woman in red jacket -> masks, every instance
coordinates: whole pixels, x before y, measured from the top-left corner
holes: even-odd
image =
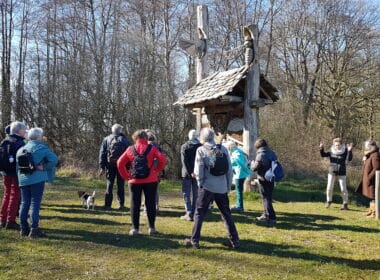
[[[156,210],[155,201],[158,183],[158,174],[165,168],[166,158],[155,146],[148,144],[148,138],[147,133],[143,130],[138,130],[132,135],[132,139],[136,143],[132,146],[128,147],[122,156],[117,160],[117,167],[120,174],[124,180],[128,180],[130,191],[130,199],[131,203],[130,207],[131,217],[133,227],[129,233],[132,236],[140,234],[139,227],[141,200],[142,192],[144,192],[146,206],[147,208],[147,215],[149,223],[149,234],[153,234],[157,233],[155,226]]]

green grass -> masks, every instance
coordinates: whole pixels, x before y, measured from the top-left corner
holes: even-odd
[[[0,230],[0,279],[380,279],[380,221],[364,218],[365,209],[354,196],[350,205],[351,211],[344,212],[339,210],[340,204],[336,203],[329,209],[323,208],[324,194],[324,181],[286,180],[276,187],[274,197],[278,220],[276,227],[268,227],[255,223],[255,217],[261,214],[261,201],[257,193],[245,194],[245,206],[247,213],[234,215],[241,240],[241,249],[233,251],[220,245],[226,238],[225,228],[216,210],[208,216],[202,230],[201,249],[185,248],[182,243],[191,233],[192,223],[181,221],[178,217],[184,213],[179,182],[164,181],[159,186],[161,212],[157,219],[156,225],[161,234],[148,237],[146,216],[141,218],[143,236],[131,237],[127,235],[131,226],[129,212],[125,213],[116,210],[107,212],[100,210],[103,200],[104,184],[103,180],[77,176],[61,171],[54,185],[47,185],[41,212],[41,226],[49,236],[45,239],[31,240],[20,238],[15,231]],[[94,212],[83,209],[76,193],[77,189],[89,191],[97,189],[97,208]],[[340,201],[338,192],[334,198],[336,202]],[[231,196],[232,203],[235,197]]]

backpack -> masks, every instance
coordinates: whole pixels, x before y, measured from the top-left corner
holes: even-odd
[[[131,169],[130,173],[133,178],[139,179],[143,179],[148,177],[150,173],[150,169],[148,165],[147,154],[151,151],[152,147],[153,146],[149,144],[144,153],[140,155],[141,154],[138,154],[134,146],[133,146],[132,150],[134,157],[131,165]]]
[[[269,181],[267,182],[273,182],[271,181],[277,182],[281,181],[284,176],[284,171],[282,166],[281,163],[276,160],[271,162],[271,166],[265,173],[265,180]]]
[[[124,152],[126,148],[127,148],[125,143],[123,137],[119,135],[113,137],[110,142],[107,151],[107,159],[109,163],[116,165],[117,161]]]
[[[21,152],[17,155],[18,166],[20,173],[24,174],[28,174],[33,173],[36,169],[33,158],[32,153],[30,152],[25,148],[21,148]]]
[[[219,144],[215,146],[217,147],[213,147],[212,150],[210,157],[210,168],[209,170],[211,175],[216,176],[220,176],[225,175],[228,171],[229,166],[228,161],[227,155],[221,150],[221,145]]]
[[[0,171],[9,172],[14,171],[15,169],[15,149],[14,145],[16,141],[15,140],[15,139],[10,137],[3,140],[0,145]]]

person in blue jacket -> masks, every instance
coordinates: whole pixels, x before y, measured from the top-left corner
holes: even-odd
[[[251,175],[252,171],[249,167],[249,163],[248,162],[247,157],[243,151],[236,146],[235,142],[231,141],[227,141],[225,145],[229,151],[233,173],[233,180],[235,187],[236,200],[236,204],[231,209],[232,212],[244,212],[243,198],[243,194],[244,182],[247,177]]]
[[[19,184],[21,191],[21,199],[20,220],[21,228],[20,235],[32,238],[47,237],[39,228],[39,215],[42,198],[44,190],[45,182],[53,182],[55,175],[55,168],[59,158],[49,148],[43,141],[43,130],[40,128],[33,128],[29,130],[28,136],[30,141],[23,147],[19,149],[16,155],[16,165]],[[24,173],[19,167],[19,158],[26,152],[31,153],[35,167],[34,171],[30,173]],[[28,219],[29,209],[30,213],[31,226],[29,226]]]

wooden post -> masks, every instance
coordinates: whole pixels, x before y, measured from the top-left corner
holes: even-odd
[[[257,107],[251,108],[250,105],[252,101],[259,99],[260,77],[259,59],[258,50],[258,29],[256,25],[251,25],[247,27],[252,33],[254,37],[253,42],[254,58],[253,62],[246,66],[250,68],[247,73],[246,82],[245,94],[244,99],[244,122],[243,137],[244,151],[249,155],[250,159],[253,159],[255,153],[253,145],[259,134],[258,127],[259,129],[259,110]]]
[[[253,46],[253,53],[254,57],[253,61],[246,61],[246,66],[250,68],[247,73],[246,82],[245,94],[244,99],[244,120],[243,137],[244,151],[248,154],[250,159],[254,159],[255,153],[253,144],[259,135],[259,108],[257,107],[251,108],[251,102],[259,99],[260,77],[259,59],[258,46],[258,29],[256,25],[251,25],[245,28],[245,30],[250,32],[253,36],[252,40]],[[247,180],[244,189],[245,187],[246,192],[250,187],[250,180]]]
[[[375,203],[376,219],[380,219],[380,192],[379,194],[380,190],[380,171],[376,171],[375,184]]]
[[[197,26],[198,30],[199,28],[203,30],[207,36],[207,33],[208,35],[208,28],[209,24],[208,19],[208,9],[206,5],[198,5],[197,8]],[[199,83],[205,76],[207,72],[207,67],[206,63],[207,59],[207,45],[206,45],[206,49],[204,54],[200,57],[196,55],[196,82]],[[196,128],[199,132],[200,131],[202,126],[202,108],[198,108],[196,112]],[[207,37],[202,39],[206,40],[204,44],[207,44]],[[198,32],[198,36],[200,36],[199,34]]]

